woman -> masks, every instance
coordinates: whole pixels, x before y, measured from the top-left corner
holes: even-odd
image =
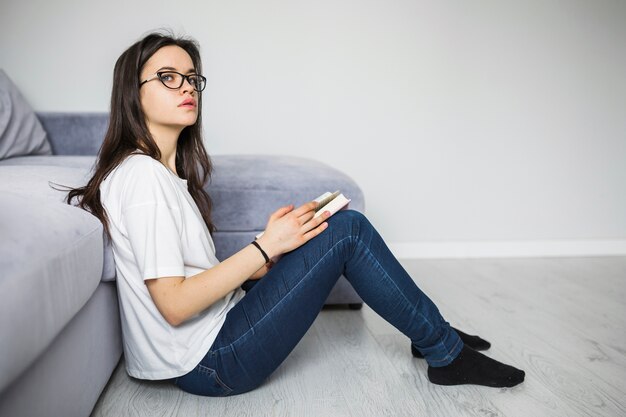
[[[145,379],[169,379],[185,391],[199,395],[222,396],[244,393],[259,386],[285,359],[312,324],[339,276],[344,274],[367,305],[410,338],[414,356],[423,356],[428,363],[429,381],[443,385],[474,384],[507,388],[523,382],[525,372],[498,362],[476,351],[490,347],[488,342],[452,329],[432,302],[417,286],[391,253],[375,229],[362,214],[349,210],[313,218],[316,202],[282,207],[270,215],[264,235],[221,263],[216,258],[212,239],[211,200],[203,189],[212,169],[201,138],[201,93],[205,85],[196,41],[153,33],[134,44],[123,53],[115,64],[109,128],[99,153],[95,174],[85,187],[71,190],[66,202],[79,197],[79,206],[99,217],[111,242],[115,259],[127,372],[133,377]]]

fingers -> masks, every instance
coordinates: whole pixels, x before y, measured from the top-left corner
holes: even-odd
[[[315,210],[319,204],[314,201],[306,203],[294,210],[294,205],[282,207],[275,211],[270,217],[266,231],[272,230],[277,236],[282,235],[281,239],[284,247],[282,252],[286,252],[294,249],[321,233],[327,226],[327,224],[320,226],[331,215],[327,210],[319,216],[315,217]]]
[[[324,221],[330,217],[330,212],[326,211],[323,214],[315,218],[309,219],[305,224],[301,224],[292,231],[289,239],[286,240],[288,241],[287,248],[282,252],[285,253],[297,248],[324,231],[328,227],[328,223]],[[293,221],[293,218],[289,221]]]
[[[318,203],[314,201],[310,202],[306,203],[294,210],[294,205],[292,204],[280,208],[273,213],[270,218],[274,220],[279,218],[292,211],[294,216],[299,217],[306,213],[311,212],[315,213],[314,211],[317,207]]]
[[[317,236],[323,232],[328,226],[328,222],[323,222],[306,233],[302,234],[306,241],[308,241]],[[321,216],[319,217],[323,217],[325,216]]]
[[[317,228],[330,217],[330,212],[326,211],[316,218],[312,218],[307,221],[303,226],[305,233],[303,233],[303,236],[306,236],[307,232],[308,232]]]
[[[293,204],[290,204],[290,205],[282,207],[277,210],[273,213],[271,214],[270,219],[271,220],[275,220],[283,216],[293,210]]]
[[[298,219],[301,225],[304,225],[311,220],[315,216],[316,212],[312,210],[307,212],[306,212],[302,215]]]
[[[302,215],[315,210],[317,207],[318,203],[314,201],[313,201],[306,203],[294,210],[293,213],[298,217],[302,216]]]

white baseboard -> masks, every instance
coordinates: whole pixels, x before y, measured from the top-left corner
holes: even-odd
[[[585,256],[626,256],[626,240],[563,240],[561,241],[502,241],[486,242],[476,241],[454,242],[403,242],[389,243],[388,246],[397,258],[490,258],[513,257],[562,257]]]

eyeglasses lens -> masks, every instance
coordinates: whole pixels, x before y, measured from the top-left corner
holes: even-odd
[[[162,72],[159,77],[162,83],[167,87],[173,89],[177,89],[181,87],[183,83],[183,76],[175,72]],[[187,77],[191,86],[196,90],[201,92],[204,88],[204,81],[202,77],[198,75],[191,75]]]

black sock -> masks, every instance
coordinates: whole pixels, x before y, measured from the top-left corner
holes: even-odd
[[[470,347],[475,350],[480,351],[489,349],[491,345],[489,342],[483,339],[478,336],[473,335],[469,335],[451,326],[451,328],[457,332],[464,344]],[[414,357],[420,358],[424,357],[417,348],[411,345],[411,350]]]
[[[442,367],[428,367],[428,378],[432,383],[440,385],[453,385],[472,384],[493,387],[512,387],[524,381],[525,375],[524,371],[502,363],[488,357],[478,352],[467,346],[464,346],[460,354],[453,362],[446,366]]]

